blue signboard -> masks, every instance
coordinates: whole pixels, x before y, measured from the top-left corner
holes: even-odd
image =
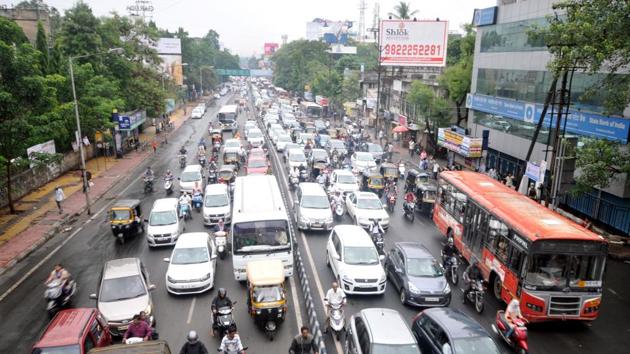
[[[132,128],[131,127],[131,123],[130,118],[129,116],[119,116],[118,119],[119,129],[123,130]]]
[[[566,131],[579,135],[618,141],[623,144],[627,144],[630,130],[630,119],[606,116],[600,114],[584,112],[570,109],[568,115],[563,118],[562,127],[566,126]],[[477,94],[467,94],[466,107],[472,109],[534,124],[537,123],[543,109],[543,105],[539,104]],[[543,122],[544,126],[548,128],[551,118],[551,111],[549,108]],[[555,128],[555,119],[550,125]]]
[[[496,23],[496,19],[498,10],[497,6],[483,9],[474,9],[473,23],[472,21],[473,26],[481,26],[492,25]]]

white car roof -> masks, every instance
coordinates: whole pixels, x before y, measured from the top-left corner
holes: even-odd
[[[336,225],[333,230],[338,236],[340,240],[344,246],[356,246],[361,247],[370,246],[375,247],[370,237],[364,229],[356,225]]]
[[[375,193],[371,192],[355,192],[356,197],[359,199],[378,199],[380,200],[378,196]]]
[[[327,194],[319,183],[309,182],[303,182],[299,184],[300,191],[301,190],[302,191],[302,195],[312,195],[327,196]]]
[[[176,243],[175,248],[182,248],[203,247],[207,247],[208,240],[209,238],[209,234],[205,232],[194,232],[190,233],[185,233],[180,235]]]
[[[299,154],[304,155],[304,153],[302,149],[298,148],[292,148],[288,150],[289,152],[289,154]]]
[[[104,268],[103,275],[103,279],[112,279],[130,276],[138,275],[140,274],[139,263],[139,258],[123,258],[119,259],[111,260],[105,263]]]
[[[204,195],[211,195],[226,194],[227,192],[227,185],[223,183],[218,183],[214,184],[210,184],[206,186]]]
[[[151,211],[155,211],[157,212],[166,211],[177,210],[178,200],[177,198],[161,198],[154,201]]]

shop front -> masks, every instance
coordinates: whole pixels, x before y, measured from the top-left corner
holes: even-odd
[[[448,163],[449,166],[460,166],[467,169],[476,171],[483,168],[482,163],[482,138],[476,138],[466,135],[454,128],[438,128],[438,145],[445,148],[447,151]]]
[[[135,111],[117,114],[116,111],[113,115],[113,120],[118,124],[114,127],[115,131],[115,142],[117,149],[117,155],[119,156],[136,148],[140,142],[139,135],[143,130],[144,126],[143,126],[146,121],[146,110],[139,110]]]

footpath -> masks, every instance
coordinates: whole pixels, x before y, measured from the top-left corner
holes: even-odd
[[[28,255],[49,239],[65,229],[82,213],[87,210],[85,196],[82,191],[81,173],[77,170],[68,172],[43,186],[32,191],[15,203],[17,214],[10,214],[8,207],[0,210],[0,274],[2,274]],[[172,113],[170,119],[174,126],[172,130],[156,134],[155,127],[148,127],[140,136],[140,142],[146,142],[146,148],[127,153],[123,158],[103,157],[94,158],[86,162],[86,169],[92,173],[91,186],[88,193],[92,204],[102,198],[113,185],[117,181],[139,165],[153,153],[152,143],[156,142],[158,147],[166,134],[171,134],[179,128],[189,117],[194,103],[188,103],[186,110],[181,108]],[[61,187],[66,197],[62,204],[63,213],[59,213],[55,200],[55,190],[57,186]]]

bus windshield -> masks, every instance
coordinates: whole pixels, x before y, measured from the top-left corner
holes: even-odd
[[[258,252],[262,253],[271,251],[284,250],[290,249],[290,238],[287,220],[262,220],[260,221],[243,222],[234,224],[233,229],[234,254],[256,253]]]
[[[574,290],[598,288],[602,286],[602,280],[605,261],[605,255],[574,255],[552,254],[533,254],[525,281],[528,287],[538,289],[562,289],[569,287]]]

